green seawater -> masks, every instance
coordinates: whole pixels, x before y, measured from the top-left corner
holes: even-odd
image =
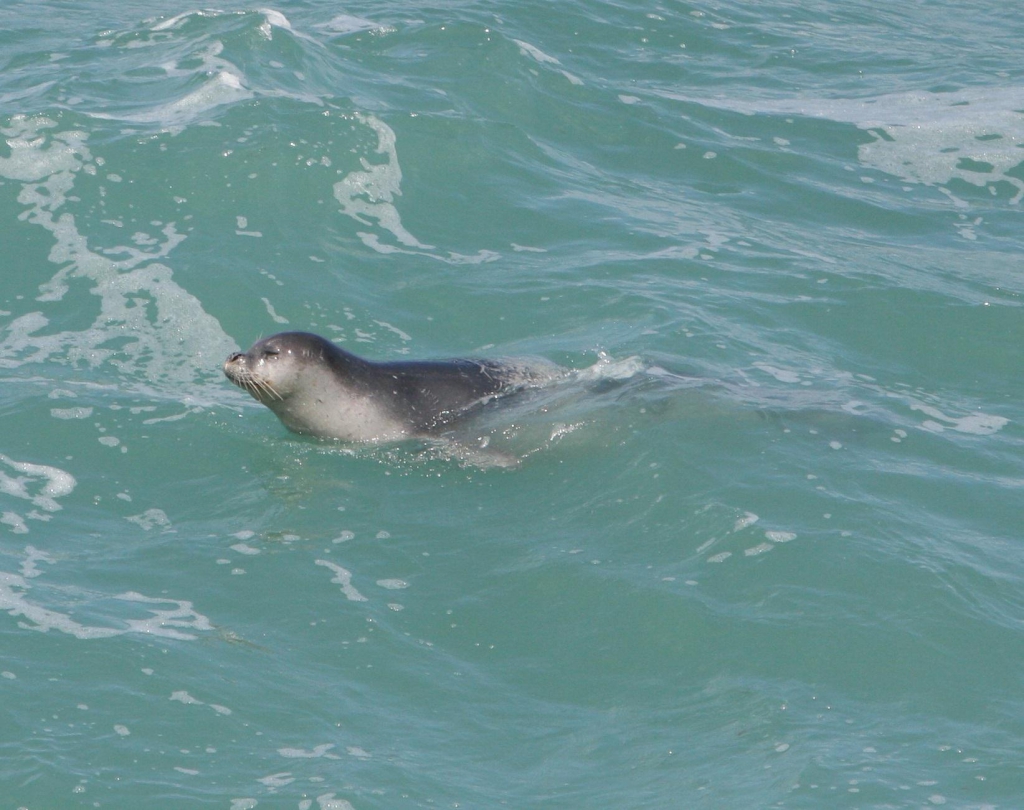
[[[1024,21],[1013,4],[990,3],[510,3],[284,3],[260,9],[226,1],[213,10],[145,0],[115,4],[14,0],[0,9],[0,808],[370,809],[375,808],[1015,808],[1024,806],[1024,328],[1023,311]],[[220,372],[226,355],[280,330],[316,331],[373,360],[499,355],[544,358],[570,370],[570,382],[491,410],[479,430],[515,467],[421,442],[357,447],[296,437]]]

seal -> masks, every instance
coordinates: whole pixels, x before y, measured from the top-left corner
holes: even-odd
[[[283,332],[256,342],[246,353],[232,353],[222,367],[227,378],[272,410],[288,429],[299,434],[357,442],[386,442],[415,437],[426,438],[439,436],[461,417],[500,396],[552,379],[552,374],[539,367],[517,362],[475,359],[375,362],[355,356],[319,335],[302,332]]]

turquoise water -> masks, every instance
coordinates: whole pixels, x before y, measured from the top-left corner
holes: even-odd
[[[1019,807],[1024,805],[1024,447],[1021,200],[1024,195],[1024,20],[1011,3],[728,3],[292,3],[261,10],[229,3],[202,12],[167,2],[12,2],[0,7],[0,559],[0,805],[13,808],[484,808]],[[297,438],[221,375],[223,358],[260,337],[288,329],[315,330],[375,360],[469,355],[542,357],[576,371],[569,383],[495,410],[481,427],[519,466],[495,468],[421,444],[355,448]]]

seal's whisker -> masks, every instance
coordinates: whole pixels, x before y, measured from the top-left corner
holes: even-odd
[[[254,398],[259,399],[259,390],[251,376],[245,376],[240,379],[241,384]]]
[[[283,402],[283,397],[273,386],[269,381],[264,378],[254,375],[250,375],[247,379],[250,386],[249,391],[258,399],[276,399]]]
[[[265,389],[263,381],[259,378],[251,375],[248,379],[251,391],[255,397],[262,400]]]

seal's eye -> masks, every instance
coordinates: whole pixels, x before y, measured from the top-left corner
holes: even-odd
[[[264,356],[276,356],[280,354],[280,350],[276,348],[266,347],[262,352]]]

